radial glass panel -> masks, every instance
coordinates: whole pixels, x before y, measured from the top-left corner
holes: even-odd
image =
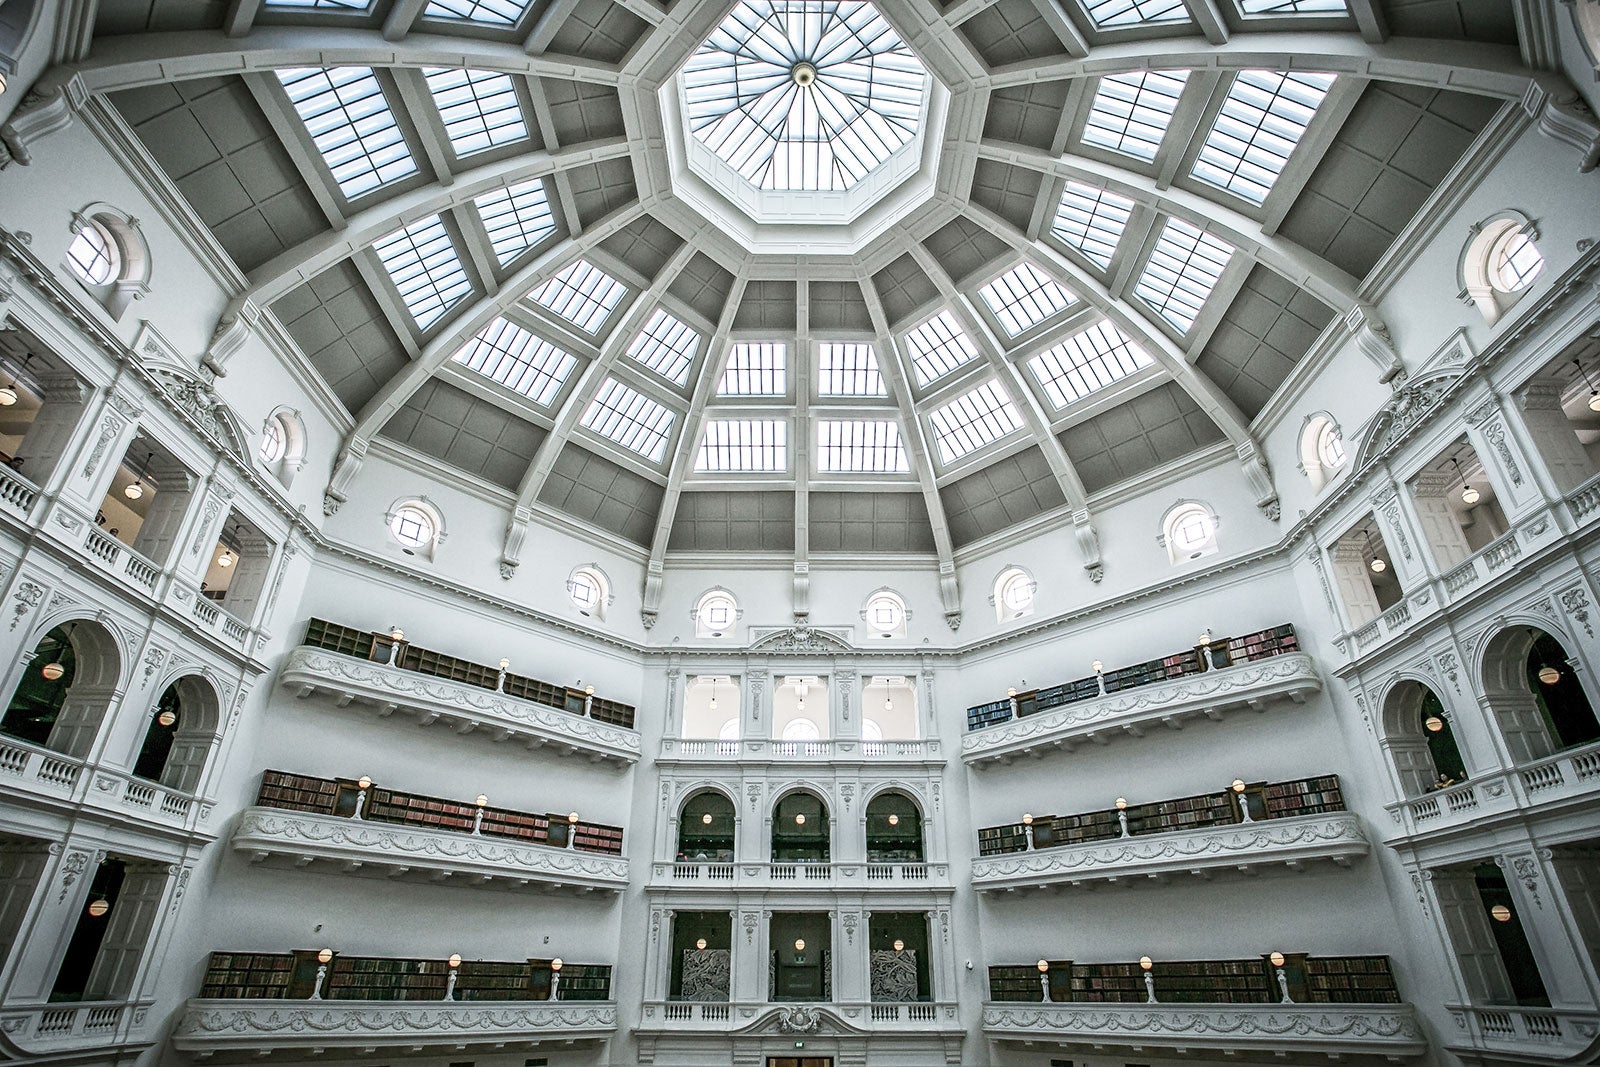
[[[1074,181],[1067,181],[1052,229],[1053,235],[1102,269],[1108,269],[1135,205],[1131,199]]]
[[[454,152],[461,157],[492,147],[525,139],[528,132],[521,105],[510,76],[502,73],[465,69],[425,68],[425,77]]]
[[[1348,14],[1348,7],[1344,0],[1240,0],[1241,11],[1247,15],[1318,14]]]
[[[329,68],[291,68],[275,72],[344,197],[352,200],[383,185],[416,174],[416,166],[374,72],[364,66]]]
[[[1333,83],[1333,74],[1244,70],[1237,74],[1191,171],[1197,179],[1226,190],[1256,204],[1262,204]]]
[[[1111,323],[1103,321],[1032,357],[1028,365],[1054,407],[1060,409],[1151,364],[1152,358]]]
[[[819,394],[823,396],[886,396],[887,392],[873,347],[864,343],[822,343],[819,347]]]
[[[857,0],[741,0],[689,60],[679,78],[692,135],[756,187],[780,190],[842,190],[850,188],[915,137],[921,122],[929,83],[926,68],[871,4]]]
[[[507,266],[529,249],[541,243],[556,232],[556,225],[543,180],[536,178],[479,196],[474,201],[500,267]]]
[[[1082,0],[1086,12],[1098,28],[1109,28],[1190,21],[1184,0]]]
[[[1170,72],[1146,71],[1104,76],[1100,80],[1082,136],[1084,143],[1124,153],[1146,161],[1154,159],[1187,80],[1188,71]]]
[[[817,421],[817,469],[823,473],[907,473],[909,467],[898,423],[894,420],[844,420],[825,419]]]
[[[607,378],[580,420],[583,426],[653,462],[659,463],[664,457],[675,415],[671,410],[614,379]]]
[[[1015,337],[1068,309],[1076,300],[1071,293],[1031,264],[1024,263],[996,278],[980,289],[980,295],[1011,338]]]
[[[591,334],[595,333],[626,293],[626,286],[583,259],[573,263],[529,294],[532,300]]]
[[[1012,401],[996,383],[988,382],[966,393],[931,413],[930,420],[941,462],[948,464],[974,452],[1022,427],[1022,419]]]
[[[511,26],[517,24],[532,0],[429,0],[422,14],[424,18],[433,18],[476,22],[490,25]]]
[[[1135,287],[1135,294],[1182,333],[1188,331],[1234,252],[1231,246],[1181,220],[1169,218]]]
[[[946,309],[907,334],[905,341],[919,385],[926,385],[977,357],[979,353],[974,343],[959,326],[951,313]]]
[[[698,333],[663,309],[657,309],[638,336],[633,341],[627,351],[628,356],[670,381],[681,386],[687,384],[690,369],[701,340]]]
[[[766,396],[783,395],[786,391],[786,345],[780,343],[754,342],[733,344],[718,387],[717,395]]]
[[[541,406],[549,406],[576,364],[575,357],[504,318],[497,318],[453,355],[454,361],[520,393]]]
[[[699,472],[722,473],[779,472],[787,470],[787,421],[779,419],[708,419],[694,469]]]
[[[427,330],[451,307],[472,291],[472,286],[459,259],[449,234],[437,214],[395,232],[377,243],[373,248],[419,329]]]

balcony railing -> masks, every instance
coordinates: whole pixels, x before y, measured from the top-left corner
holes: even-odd
[[[706,1002],[646,1000],[641,1006],[640,1032],[658,1034],[724,1033],[735,1029],[742,1033],[767,1033],[802,1037],[809,1033],[824,1032],[832,1039],[878,1034],[959,1033],[958,1006],[953,1002],[847,1002],[808,1004],[778,1004],[760,1001]]]
[[[0,465],[0,507],[22,518],[28,518],[35,502],[38,498],[39,490],[35,485],[8,466]]]
[[[311,647],[299,647],[290,652],[281,674],[282,684],[303,699],[321,691],[333,695],[339,707],[355,704],[383,716],[403,711],[423,725],[446,722],[459,734],[478,732],[497,742],[515,738],[534,748],[549,745],[564,754],[585,753],[593,761],[612,760],[626,765],[639,759],[640,739],[635,731],[484,688]]]
[[[1393,819],[1394,829],[1385,837],[1388,842],[1419,838],[1480,826],[1487,829],[1498,816],[1563,806],[1600,795],[1600,742],[1592,742],[1502,771],[1481,776],[1453,786],[1386,806]]]
[[[0,738],[0,783],[7,785],[7,791],[53,802],[82,805],[112,817],[166,830],[178,830],[189,836],[209,841],[216,835],[200,826],[210,815],[210,805],[189,794],[157,782],[135,776],[123,769],[88,764],[83,760],[12,738]]]
[[[1446,1005],[1459,1029],[1448,1043],[1450,1048],[1502,1056],[1519,1063],[1575,1063],[1584,1052],[1592,1052],[1596,1038],[1600,1033],[1600,1011],[1502,1006]]]
[[[962,756],[967,763],[1006,762],[1033,751],[1068,751],[1085,742],[1102,743],[1118,735],[1142,736],[1146,729],[1159,724],[1180,729],[1181,719],[1199,715],[1215,719],[1244,707],[1263,712],[1270,702],[1286,698],[1298,704],[1323,687],[1311,657],[1305,653],[1293,652],[1145,685],[1135,691],[1115,693],[1048,712],[1006,721],[968,733],[963,739]]]
[[[153,1044],[158,1035],[160,1021],[149,1015],[153,1000],[85,1002],[73,1004],[7,1004],[0,1008],[0,1028],[5,1035],[0,1044],[18,1058],[40,1057],[42,1062],[57,1062],[56,1057],[70,1057],[75,1062],[86,1054],[134,1053]]]
[[[882,740],[845,739],[813,741],[790,741],[767,739],[746,739],[732,740],[663,738],[660,759],[667,761],[759,761],[763,760],[848,762],[857,759],[865,761],[923,761],[943,763],[940,742],[935,739]]]
[[[655,863],[652,884],[656,887],[720,887],[777,889],[792,888],[809,889],[851,888],[866,889],[937,888],[950,886],[948,864],[921,862],[817,862],[795,863],[754,862],[715,862],[691,860]]]

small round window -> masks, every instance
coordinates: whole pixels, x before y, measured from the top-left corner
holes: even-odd
[[[1533,241],[1522,228],[1512,228],[1499,238],[1491,249],[1489,265],[1490,280],[1496,289],[1506,293],[1520,292],[1531,284],[1543,268],[1544,260]]]
[[[120,259],[114,242],[104,226],[92,219],[82,225],[68,249],[67,258],[74,272],[87,284],[95,286],[107,285],[116,276]]]
[[[865,617],[868,628],[877,636],[887,638],[901,635],[905,632],[906,618],[906,610],[900,598],[892,593],[885,592],[873,595],[866,604]]]
[[[283,458],[287,447],[287,435],[281,418],[274,417],[268,420],[264,428],[262,441],[258,453],[259,458],[263,463],[272,464]]]
[[[582,615],[589,616],[602,616],[609,595],[605,580],[601,574],[589,567],[580,567],[572,573],[567,586],[570,598]]]
[[[1338,429],[1329,421],[1321,427],[1316,444],[1318,458],[1326,469],[1333,470],[1343,466],[1347,457]]]
[[[1002,619],[1019,617],[1031,613],[1034,604],[1035,584],[1029,575],[1019,569],[1010,569],[1002,574],[998,584],[997,597]]]
[[[406,504],[395,510],[390,522],[390,530],[394,537],[403,545],[413,549],[426,547],[432,543],[437,531],[436,520],[422,508],[414,504]]]
[[[1180,550],[1185,553],[1196,552],[1203,548],[1211,536],[1211,524],[1208,516],[1198,511],[1187,513],[1178,520],[1174,527],[1174,540]]]
[[[702,600],[697,612],[697,623],[701,636],[722,637],[731,629],[737,617],[737,607],[731,596],[721,592],[709,594]]]

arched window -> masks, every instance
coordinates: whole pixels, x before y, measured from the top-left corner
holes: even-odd
[[[117,698],[122,659],[113,635],[96,621],[76,620],[57,625],[42,635],[27,660],[0,721],[0,732],[24,742],[74,756],[86,756],[93,746],[110,703]]]
[[[724,794],[711,790],[704,790],[693,795],[684,803],[679,819],[677,858],[678,862],[711,862],[728,863],[733,861],[737,813],[733,804]]]
[[[582,615],[603,620],[607,608],[612,599],[607,578],[595,563],[575,568],[567,582],[567,589],[569,597]]]
[[[790,720],[785,726],[782,733],[782,740],[789,742],[807,742],[820,740],[821,734],[818,725],[810,718],[798,717]]]
[[[925,859],[920,811],[916,803],[904,793],[893,789],[876,795],[868,802],[866,810],[866,835],[867,857],[869,863],[921,862]]]
[[[1327,413],[1320,413],[1307,417],[1302,428],[1300,442],[1300,466],[1315,490],[1321,491],[1347,463],[1348,458],[1339,427]]]
[[[992,600],[996,608],[998,622],[1003,622],[1033,614],[1036,584],[1030,574],[1018,566],[1006,566],[996,579]]]
[[[257,457],[262,466],[287,489],[304,463],[306,444],[303,424],[297,412],[287,408],[280,408],[272,413],[263,424],[261,440],[257,450]]]
[[[787,794],[778,801],[773,812],[771,827],[771,860],[776,863],[828,862],[830,858],[830,839],[828,810],[821,798],[812,792],[800,791]]]
[[[397,501],[386,515],[386,525],[391,536],[405,554],[432,559],[437,546],[443,542],[445,536],[442,515],[425,497]]]
[[[741,614],[731,593],[719,588],[711,590],[702,595],[695,608],[696,637],[722,638],[730,633]]]
[[[901,597],[892,591],[884,589],[875,592],[868,597],[861,614],[870,636],[885,638],[905,636],[909,614]]]
[[[1535,223],[1520,212],[1506,210],[1475,225],[1461,255],[1459,271],[1463,299],[1477,307],[1487,323],[1492,325],[1527,292],[1544,267],[1544,259],[1536,245],[1539,235]]]
[[[1168,511],[1163,520],[1162,542],[1168,550],[1171,563],[1177,565],[1217,552],[1217,518],[1208,506],[1198,501],[1181,501]]]
[[[135,220],[109,205],[96,203],[73,215],[70,232],[72,236],[66,252],[65,267],[105,309],[112,319],[119,319],[132,301],[149,292],[150,260],[148,248]]]

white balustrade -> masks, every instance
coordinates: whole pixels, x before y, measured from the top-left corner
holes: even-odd
[[[659,862],[654,865],[654,883],[660,885],[686,886],[713,885],[755,888],[816,887],[859,887],[886,888],[912,885],[924,887],[945,881],[949,878],[948,864],[921,862],[871,863],[835,861],[827,862],[715,862],[678,860],[674,862]]]
[[[83,545],[91,556],[109,565],[114,564],[124,547],[120,541],[93,525],[87,525]]]
[[[869,1034],[873,1032],[952,1035],[962,1031],[954,1002],[829,1002],[802,1004],[755,1001],[644,1001],[638,1028],[644,1034],[708,1032],[720,1033],[744,1027],[762,1027],[762,1020],[775,1020],[779,1026],[825,1026],[830,1034]],[[803,1035],[807,1030],[789,1030]]]
[[[1589,480],[1568,496],[1568,505],[1574,519],[1581,520],[1600,509],[1600,474]]]
[[[32,483],[22,477],[9,467],[0,466],[0,503],[16,513],[26,515],[37,498],[39,490]]]
[[[668,738],[662,742],[662,759],[703,760],[771,759],[778,760],[847,760],[857,757],[868,760],[923,760],[937,757],[940,747],[937,740],[912,739],[881,741],[842,739],[810,741],[789,741],[766,739],[723,740]]]
[[[1532,810],[1555,803],[1563,804],[1600,793],[1600,742],[1594,742],[1518,765],[1510,770],[1482,775],[1462,783],[1387,806],[1399,828],[1389,839],[1453,830],[1503,811]]]

